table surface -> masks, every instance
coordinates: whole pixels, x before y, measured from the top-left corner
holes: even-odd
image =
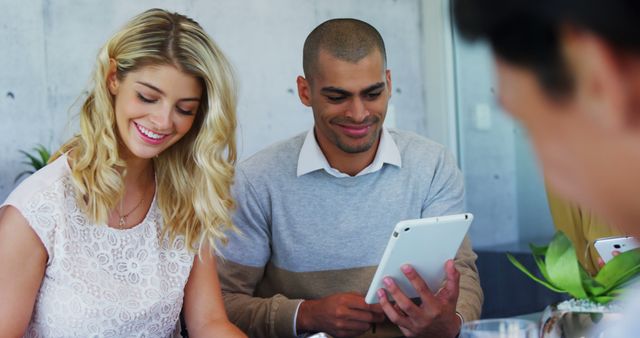
[[[542,311],[538,312],[537,312],[520,315],[512,317],[513,318],[528,320],[538,323],[542,316]]]

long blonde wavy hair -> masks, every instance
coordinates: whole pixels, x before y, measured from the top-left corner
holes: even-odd
[[[66,152],[71,167],[73,183],[78,192],[78,203],[96,224],[105,224],[110,211],[123,195],[126,164],[118,154],[119,138],[116,130],[114,98],[108,90],[107,81],[111,59],[116,61],[116,77],[121,80],[129,73],[152,65],[171,65],[199,79],[203,87],[201,102],[191,129],[184,137],[153,160],[157,185],[157,201],[163,217],[165,226],[163,231],[173,238],[178,235],[183,235],[190,249],[201,248],[205,241],[218,252],[217,241],[226,242],[226,230],[237,230],[232,224],[230,214],[235,205],[230,193],[236,159],[236,89],[232,69],[225,56],[197,22],[185,16],[158,9],[151,9],[133,18],[128,24],[109,39],[99,52],[92,86],[80,111],[80,133],[63,145],[52,160]]]

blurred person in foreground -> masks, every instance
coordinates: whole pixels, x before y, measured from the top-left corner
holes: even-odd
[[[527,129],[549,183],[562,196],[594,212],[624,232],[640,238],[640,199],[637,194],[640,183],[640,25],[638,21],[640,2],[629,0],[544,0],[540,1],[516,0],[453,0],[453,8],[457,27],[463,36],[471,40],[481,39],[488,40],[494,52],[499,90],[499,99],[504,108]],[[636,287],[626,294],[628,319],[620,321],[608,334],[614,337],[636,337],[640,331],[640,322],[632,319],[640,310],[640,290]]]

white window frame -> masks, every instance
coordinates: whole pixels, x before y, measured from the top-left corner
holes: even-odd
[[[449,0],[422,0],[421,4],[422,16],[422,33],[423,41],[422,46],[425,59],[424,65],[424,92],[423,97],[425,101],[426,117],[426,128],[428,137],[448,147],[457,159],[459,158],[457,119],[456,109],[455,70],[453,43],[453,32]]]

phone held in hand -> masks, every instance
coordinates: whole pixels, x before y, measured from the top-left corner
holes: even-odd
[[[640,247],[640,242],[633,237],[629,236],[621,236],[617,237],[608,237],[596,239],[594,242],[594,246],[601,257],[605,263],[606,263],[613,258],[613,252],[617,251],[621,253],[627,251],[635,249]]]

